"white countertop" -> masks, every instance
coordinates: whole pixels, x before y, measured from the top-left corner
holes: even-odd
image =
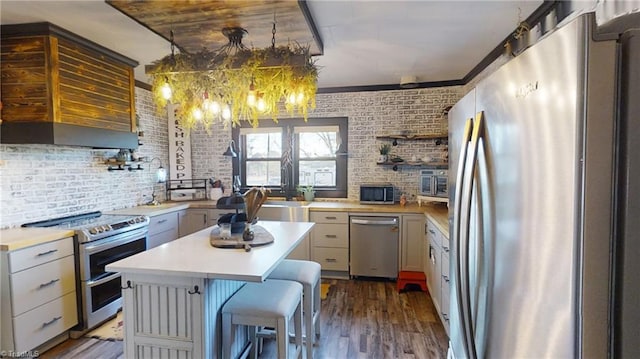
[[[0,251],[10,251],[41,244],[68,237],[72,237],[74,234],[74,230],[65,230],[49,228],[35,227],[31,227],[27,228],[19,228],[7,229],[0,231]]]
[[[311,229],[315,223],[303,222],[291,222],[262,221],[257,222],[275,237],[274,243],[265,246],[253,247],[248,253],[243,249],[226,249],[212,247],[209,242],[209,235],[213,227],[209,227],[203,230],[107,265],[106,270],[115,272],[189,277],[236,280],[256,282],[264,281],[278,263],[288,255]]]

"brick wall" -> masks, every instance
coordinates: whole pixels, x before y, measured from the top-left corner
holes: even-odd
[[[104,211],[135,206],[149,200],[154,186],[164,199],[163,185],[155,185],[155,170],[159,164],[157,160],[151,164],[152,170],[149,170],[149,164],[144,164],[145,171],[107,171],[106,159],[115,156],[118,150],[96,150],[80,147],[43,145],[17,145],[1,144],[0,149],[0,228],[15,227],[24,223],[99,210]],[[144,132],[138,154],[148,158],[159,157],[166,168],[167,159],[167,120],[161,116],[157,116],[150,92],[136,87],[136,110],[139,117],[139,129]]]
[[[106,159],[115,156],[118,150],[97,150],[79,147],[42,145],[13,145],[1,144],[0,149],[0,207],[0,228],[14,227],[29,222],[99,210],[104,211],[136,206],[150,200],[151,191],[155,188],[160,200],[164,199],[164,186],[155,184],[155,171],[159,161],[144,165],[145,171],[107,171]],[[447,122],[442,109],[455,103],[462,96],[462,87],[351,93],[321,94],[317,96],[317,107],[309,117],[349,117],[349,176],[349,199],[357,199],[359,183],[375,181],[392,183],[411,197],[417,193],[419,167],[401,167],[396,173],[389,167],[377,165],[378,148],[384,141],[375,139],[377,135],[408,131],[413,134],[447,132]],[[231,160],[222,155],[231,137],[231,129],[217,124],[206,130],[197,128],[191,133],[193,170],[194,178],[220,178],[229,188],[231,181]],[[149,159],[159,157],[166,168],[168,163],[167,120],[165,115],[157,114],[149,91],[136,87],[136,110],[139,116],[139,129],[144,132],[138,152]],[[402,142],[391,152],[407,160],[414,154],[419,158],[429,155],[436,158],[445,158],[446,145],[436,146],[430,141]]]
[[[462,86],[441,88],[350,93],[318,94],[316,100],[317,107],[308,117],[349,117],[348,198],[358,200],[359,184],[363,182],[390,182],[397,187],[397,193],[406,192],[410,199],[417,195],[419,167],[401,166],[397,172],[392,171],[391,166],[382,166],[375,164],[379,154],[378,147],[386,141],[377,140],[376,136],[407,131],[412,134],[435,133],[447,133],[447,118],[442,114],[445,108],[456,103],[463,93]],[[202,129],[192,132],[193,164],[194,178],[205,178],[214,177],[222,179],[225,184],[231,184],[231,160],[222,156],[231,138],[231,130],[219,124],[212,127],[208,132]],[[436,146],[433,141],[401,141],[398,146],[392,148],[392,153],[409,160],[414,155],[418,158],[429,156],[436,158],[446,158],[447,145]],[[281,121],[287,120],[285,115]],[[282,109],[281,113],[286,114]]]

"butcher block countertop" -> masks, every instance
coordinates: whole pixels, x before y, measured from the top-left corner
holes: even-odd
[[[438,228],[442,233],[448,236],[448,208],[446,204],[429,202],[420,206],[414,202],[403,206],[399,204],[387,205],[361,204],[355,201],[335,200],[320,200],[311,202],[305,205],[310,211],[322,211],[353,212],[376,215],[381,214],[425,214]],[[156,216],[175,211],[190,208],[206,209],[209,208],[216,208],[216,201],[208,200],[199,200],[196,201],[165,202],[156,206],[141,206],[113,211],[104,212],[110,214],[117,214],[140,215]]]
[[[33,246],[73,236],[75,231],[71,230],[65,230],[49,228],[13,228],[0,231],[0,251],[11,251]]]

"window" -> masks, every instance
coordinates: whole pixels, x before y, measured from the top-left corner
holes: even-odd
[[[264,186],[271,189],[273,196],[291,197],[297,193],[298,186],[313,185],[317,197],[347,197],[347,167],[347,118],[331,118],[327,119],[309,119],[307,123],[302,120],[282,120],[278,123],[271,123],[267,126],[254,128],[248,126],[233,129],[233,138],[240,147],[239,161],[234,162],[234,174],[240,174],[243,191],[252,186]]]

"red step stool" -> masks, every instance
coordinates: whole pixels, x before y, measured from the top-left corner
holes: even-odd
[[[426,277],[423,272],[401,271],[397,279],[397,289],[399,293],[405,288],[407,284],[415,284],[419,285],[422,291],[427,292]]]

